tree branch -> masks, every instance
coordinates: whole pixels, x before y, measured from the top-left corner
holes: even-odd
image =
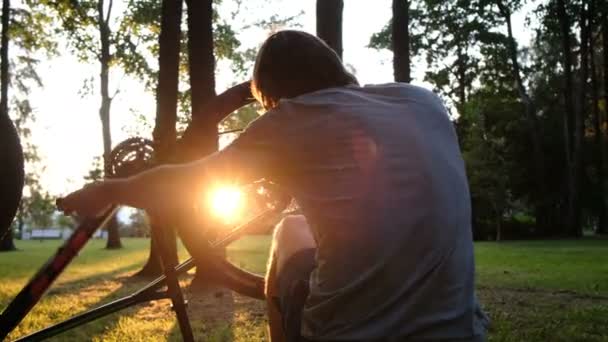
[[[106,14],[105,23],[108,27],[111,15],[113,4],[113,0],[109,0],[108,9],[107,13]]]

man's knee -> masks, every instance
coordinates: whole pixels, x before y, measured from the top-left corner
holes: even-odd
[[[307,223],[306,218],[302,215],[289,215],[281,220],[275,229],[273,239],[273,253],[277,263],[277,269],[281,269],[283,264],[287,261],[288,258],[297,252],[304,249],[315,248],[316,246],[314,239]]]
[[[314,247],[314,240],[310,231],[306,218],[302,215],[289,215],[282,219],[277,225],[274,232],[274,243],[278,245],[279,248],[288,248],[289,246],[306,248],[307,246]]]

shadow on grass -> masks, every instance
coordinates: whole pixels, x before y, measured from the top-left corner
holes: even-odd
[[[127,272],[131,272],[141,267],[140,263],[134,263],[114,270],[80,278],[67,282],[62,282],[48,290],[47,295],[60,295],[68,293],[72,293],[80,288],[90,287],[102,281],[113,281],[128,282],[131,278],[135,281],[146,281],[143,279],[129,275],[118,276]]]
[[[174,313],[170,308],[170,299],[159,300],[141,303],[114,313],[55,337],[54,341],[74,341],[91,340],[91,336],[101,341],[161,340],[171,334],[172,325],[178,325]],[[106,296],[90,307],[96,307],[124,296],[129,295],[147,284],[150,279],[135,277],[126,277],[121,287]],[[184,296],[192,303],[197,303],[186,289],[185,285],[191,281],[191,274],[180,277],[181,286],[184,291]],[[181,341],[181,335],[177,327],[176,335],[175,340]],[[193,315],[192,306],[189,306],[189,316]]]
[[[222,342],[245,341],[264,341],[268,340],[266,328],[267,324],[266,306],[264,301],[244,296],[227,289],[216,289],[203,293],[192,293],[188,310],[196,341]],[[175,321],[168,338],[169,341],[181,341],[181,333],[178,325]]]
[[[117,284],[117,280],[102,283],[84,287],[76,294],[72,292],[52,294],[39,303],[18,327],[9,338],[12,339],[30,334],[68,319],[78,314],[82,313],[109,302],[128,294],[142,285],[136,284],[130,284],[129,277],[122,277],[121,282]],[[101,323],[105,318],[91,322],[55,336],[53,339],[57,341],[75,341],[90,340],[90,337],[102,331],[105,324]],[[87,302],[86,298],[95,297],[94,301]],[[101,292],[106,292],[102,297],[97,296]]]
[[[125,313],[129,314],[134,313],[137,308],[143,304],[139,304],[133,307],[127,308],[109,315],[87,323],[55,336],[52,340],[59,341],[78,341],[91,340],[92,337],[102,334],[110,327],[117,325],[119,320]],[[130,275],[112,278],[112,281],[119,281],[119,286],[95,302],[89,305],[82,311],[74,314],[75,315],[91,310],[108,303],[131,294],[145,285],[149,281],[131,277]],[[88,287],[93,291],[100,291],[93,286]],[[89,277],[88,281],[95,284]],[[81,295],[87,295],[84,291]],[[104,284],[101,284],[102,291]],[[73,316],[63,318],[66,319]]]
[[[188,299],[188,305],[187,310],[195,341],[205,341],[214,342],[218,341],[225,342],[234,340],[234,333],[232,328],[234,324],[235,308],[235,295],[230,289],[212,287],[202,290],[188,288],[185,294]],[[168,335],[168,341],[182,341],[182,336],[178,322],[176,319]]]

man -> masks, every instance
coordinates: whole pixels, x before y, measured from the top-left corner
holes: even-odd
[[[468,184],[454,129],[441,100],[430,91],[406,84],[394,84],[360,87],[354,77],[346,71],[338,56],[317,37],[298,31],[282,31],[271,36],[260,49],[254,69],[251,91],[267,112],[251,124],[245,132],[227,148],[207,158],[185,165],[159,167],[131,178],[94,184],[66,197],[60,206],[67,212],[75,211],[83,215],[95,215],[112,203],[144,208],[160,216],[167,215],[174,208],[193,204],[197,192],[205,183],[219,178],[239,182],[267,178],[283,186],[298,202],[304,215],[285,218],[275,230],[267,278],[267,293],[272,341],[309,341],[483,341],[488,320],[478,307],[474,292],[474,265]],[[193,241],[204,238],[194,230],[181,230],[182,239]]]

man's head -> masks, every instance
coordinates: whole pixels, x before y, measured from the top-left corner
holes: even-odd
[[[310,34],[301,31],[285,30],[271,35],[264,43],[260,49],[256,61],[251,85],[253,95],[263,106],[267,110],[274,108],[282,98],[292,98],[307,93],[327,88],[343,86],[350,84],[357,84],[356,78],[346,70],[337,54],[326,44],[320,39]]]

